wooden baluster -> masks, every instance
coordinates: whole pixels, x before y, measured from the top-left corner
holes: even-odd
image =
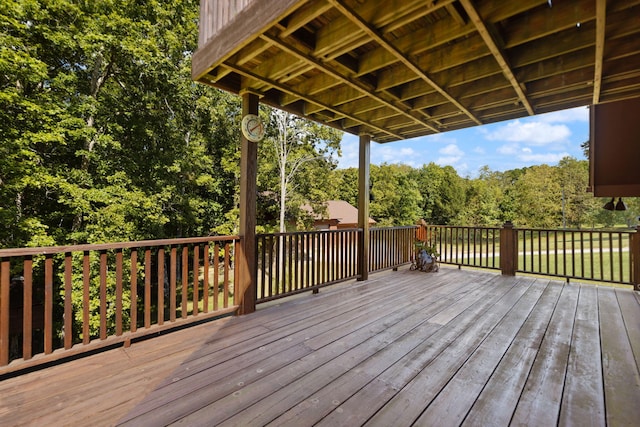
[[[73,312],[72,289],[72,255],[69,251],[65,253],[64,270],[64,287],[65,291],[64,304],[64,325],[63,329],[64,341],[64,349],[70,349],[73,344]],[[31,329],[23,328],[23,341],[27,335],[31,335]],[[26,300],[24,305],[26,310]]]
[[[230,253],[230,246],[228,242],[225,245],[224,268],[224,303],[223,308],[227,308],[229,304],[229,287]],[[237,291],[234,287],[234,297]]]
[[[197,316],[199,312],[199,263],[200,265],[199,256],[199,245],[195,244],[193,248],[193,292],[192,290],[193,298],[193,304],[192,315]]]
[[[177,300],[177,291],[176,287],[177,277],[177,249],[175,246],[171,246],[170,251],[170,291],[170,309],[169,307],[170,312],[169,317],[171,322],[176,322]]]
[[[152,277],[151,249],[146,247],[145,251],[144,266],[144,273],[145,277],[144,284],[144,327],[148,329],[151,325],[151,275]]]
[[[104,251],[100,251],[100,268],[99,272],[100,276],[99,281],[100,279],[100,339],[103,340],[107,338],[107,269],[107,252],[103,250]]]
[[[44,350],[45,354],[49,354],[53,352],[53,259],[51,255],[46,255],[45,260],[45,296],[44,319]]]
[[[219,275],[220,274],[219,269],[219,252],[220,250],[218,242],[214,246],[214,264],[213,269],[214,267],[213,286],[213,291],[214,305],[213,303],[214,311],[219,309]],[[234,291],[234,299],[236,294]],[[238,246],[236,243],[236,249]],[[234,275],[234,281],[235,279],[235,273]],[[264,280],[263,285],[264,287]]]
[[[189,273],[188,264],[188,247],[183,245],[182,252],[182,292],[181,317],[185,320],[188,316],[188,271]]]
[[[24,309],[23,316],[23,359],[27,360],[32,358],[33,352],[32,344],[33,326],[33,261],[31,256],[26,256],[23,262],[24,271],[23,294],[23,305]]]
[[[164,299],[165,293],[164,285],[165,271],[165,251],[164,247],[159,247],[157,254],[157,277],[157,325],[164,325],[165,309],[165,303]]]
[[[137,329],[137,299],[138,301],[137,292],[137,268],[138,264],[137,257],[138,249],[132,249],[131,254],[131,262],[130,295],[131,304],[130,311],[130,331],[134,333]]]
[[[116,248],[116,296],[115,294],[116,301],[116,309],[115,318],[116,336],[121,336],[123,332],[123,252],[122,248]]]
[[[209,312],[209,271],[210,267],[209,262],[209,244],[205,242],[203,249],[203,310],[204,314]]]

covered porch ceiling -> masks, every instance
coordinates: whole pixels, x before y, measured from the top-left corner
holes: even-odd
[[[389,142],[542,113],[640,96],[640,0],[529,0],[509,1],[487,0],[381,0],[202,0],[199,49],[193,55],[193,79],[235,93],[249,91],[259,95],[262,102],[354,134],[367,134],[376,142]]]

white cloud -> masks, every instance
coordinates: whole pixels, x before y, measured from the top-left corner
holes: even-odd
[[[422,157],[413,147],[403,147],[397,143],[377,144],[373,144],[371,148],[371,163],[379,165],[383,163],[394,164],[405,164],[414,167],[418,166],[417,161]]]
[[[589,109],[586,107],[579,107],[576,108],[543,114],[538,116],[539,120],[548,123],[556,123],[579,122],[589,122]]]
[[[465,153],[455,144],[449,144],[438,151],[441,156],[435,162],[441,165],[453,165],[457,163],[461,160]]]
[[[562,158],[569,156],[569,154],[565,152],[561,153],[546,153],[538,154],[528,153],[519,155],[518,158],[522,161],[526,162],[543,163],[548,164],[555,163],[559,162]]]
[[[553,124],[539,121],[533,122],[523,122],[516,120],[487,133],[485,137],[489,140],[494,140],[512,142],[518,142],[530,145],[539,146],[556,143],[562,143],[567,142],[572,133],[567,126],[563,124]]]
[[[507,155],[513,155],[517,153],[519,149],[519,145],[517,144],[511,143],[513,144],[506,144],[499,147],[495,150],[500,154]]]
[[[450,144],[440,149],[439,152],[441,154],[459,156],[461,156],[465,153],[455,144]]]
[[[483,155],[486,154],[486,150],[482,147],[480,147],[478,146],[474,148],[473,152],[479,154]]]

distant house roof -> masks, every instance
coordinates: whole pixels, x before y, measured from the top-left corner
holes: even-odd
[[[341,225],[349,224],[350,225],[357,226],[358,222],[358,209],[347,202],[342,200],[331,200],[326,202],[326,215],[319,214],[315,214],[309,205],[305,205],[301,208],[312,213],[317,223],[327,221],[334,221]],[[377,222],[371,218],[369,218],[369,224],[374,224]]]

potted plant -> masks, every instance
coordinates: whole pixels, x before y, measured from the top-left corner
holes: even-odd
[[[439,267],[437,261],[439,254],[437,251],[436,246],[427,241],[416,240],[414,243],[415,251],[415,258],[410,268],[411,270],[432,271],[438,271]]]

